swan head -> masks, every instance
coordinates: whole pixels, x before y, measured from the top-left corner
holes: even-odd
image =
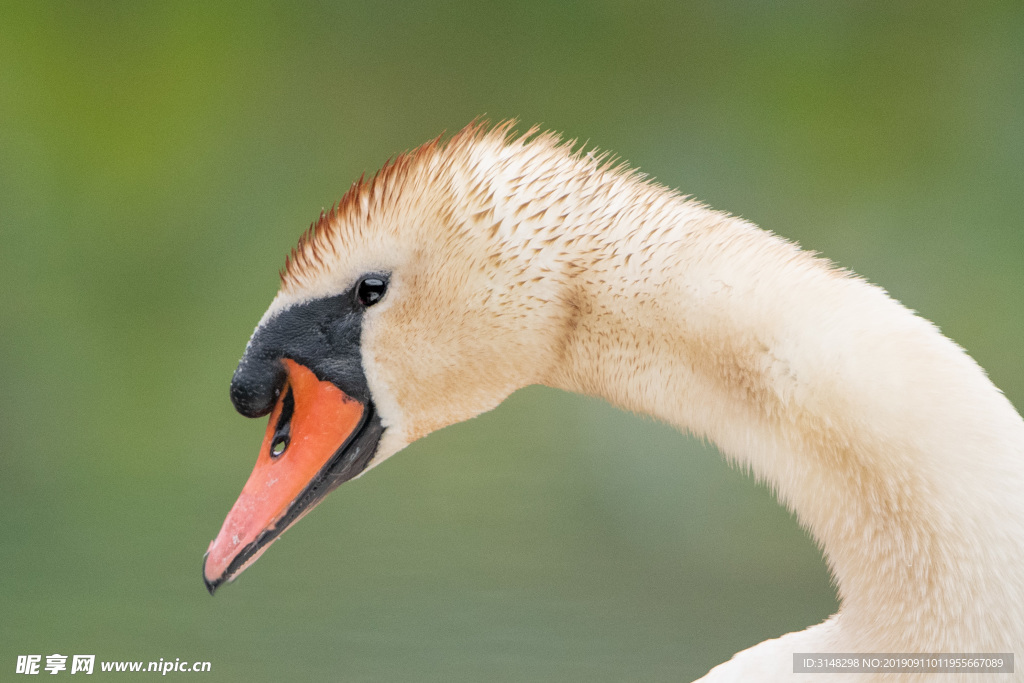
[[[422,436],[492,409],[518,388],[541,381],[553,362],[577,311],[566,285],[573,264],[559,261],[557,249],[540,250],[538,244],[552,237],[538,226],[522,234],[524,202],[509,202],[510,195],[530,197],[530,191],[502,184],[505,178],[523,180],[520,169],[542,161],[564,163],[572,157],[554,137],[542,136],[510,144],[506,125],[489,131],[478,125],[468,127],[444,144],[436,140],[386,165],[371,181],[355,183],[338,206],[327,212],[303,235],[281,274],[282,286],[250,339],[231,383],[231,399],[239,412],[248,417],[270,416],[257,464],[204,559],[204,580],[210,592],[248,567],[283,532],[343,482],[362,474]],[[503,173],[484,173],[482,169],[506,169]]]

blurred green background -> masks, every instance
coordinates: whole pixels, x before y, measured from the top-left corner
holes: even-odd
[[[235,415],[226,388],[248,336],[276,290],[278,269],[303,228],[360,176],[392,155],[483,115],[540,124],[619,154],[657,179],[817,250],[885,287],[966,347],[1018,407],[1024,402],[1024,5],[1006,3],[732,2],[475,3],[28,3],[0,5],[0,398],[4,445],[0,466],[0,679],[13,672],[17,654],[95,654],[98,660],[209,660],[214,668],[202,680],[489,681],[678,681],[697,677],[741,648],[822,620],[837,608],[828,573],[814,544],[763,487],[723,463],[712,447],[592,400],[535,387],[519,392],[493,413],[432,435],[364,478],[337,491],[234,584],[210,599],[200,580],[200,560],[251,469],[265,424]]]

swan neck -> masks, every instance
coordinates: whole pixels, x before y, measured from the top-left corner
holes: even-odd
[[[820,544],[838,586],[842,606],[838,625],[827,632],[862,651],[942,651],[943,647],[990,649],[1024,644],[1024,422],[972,359],[933,326],[869,284],[748,223],[676,198],[643,199],[635,211],[623,210],[585,239],[586,228],[565,230],[576,235],[574,270],[566,276],[563,299],[572,313],[546,384],[601,397],[627,410],[649,414],[713,441],[724,455],[766,481]]]

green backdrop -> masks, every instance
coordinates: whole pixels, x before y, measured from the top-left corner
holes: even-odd
[[[11,677],[21,654],[95,654],[98,660],[207,660],[212,673],[167,675],[215,681],[677,681],[697,677],[741,648],[824,619],[837,605],[820,552],[768,492],[694,439],[591,400],[537,387],[520,391],[493,413],[434,434],[332,496],[234,584],[210,599],[200,580],[200,560],[252,467],[265,424],[235,415],[226,388],[249,334],[273,295],[284,255],[311,220],[387,157],[481,116],[539,124],[615,152],[664,183],[798,241],[885,286],[967,348],[1018,407],[1024,403],[1024,7],[1019,2],[721,2],[157,3],[0,3],[0,416],[0,679]]]

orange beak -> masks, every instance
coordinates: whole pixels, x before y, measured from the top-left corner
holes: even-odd
[[[363,471],[374,449],[358,442],[371,409],[347,395],[330,382],[319,380],[310,369],[290,359],[283,359],[286,379],[271,415],[255,467],[215,540],[211,542],[204,560],[204,580],[211,595],[220,584],[233,579],[256,560],[282,532],[317,504],[333,488]]]

